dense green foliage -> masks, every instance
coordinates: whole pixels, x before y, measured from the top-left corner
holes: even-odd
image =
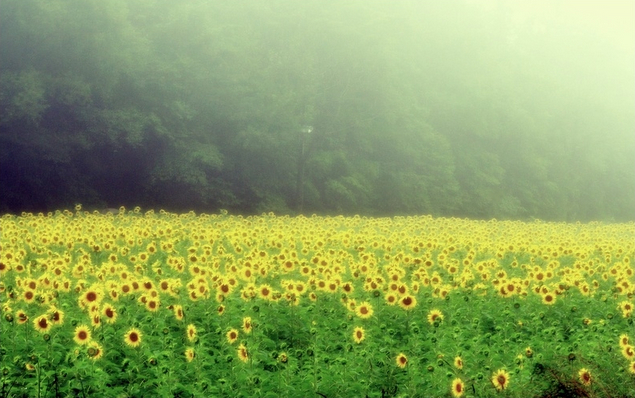
[[[414,1],[287,1],[209,2],[105,1],[89,0],[61,1],[1,0],[0,23],[0,210],[10,212],[68,207],[77,202],[96,207],[140,204],[145,208],[213,210],[223,208],[246,213],[266,211],[384,215],[425,213],[486,218],[601,219],[632,220],[635,191],[635,110],[633,52],[588,29],[559,21],[518,19],[509,3]],[[299,133],[303,125],[315,126],[310,136]]]

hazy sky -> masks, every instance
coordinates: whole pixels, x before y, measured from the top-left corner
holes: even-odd
[[[631,52],[635,51],[635,0],[606,0],[602,1],[596,0],[509,0],[518,11],[518,18],[524,19],[565,21],[569,24],[587,28],[609,39],[627,51]]]

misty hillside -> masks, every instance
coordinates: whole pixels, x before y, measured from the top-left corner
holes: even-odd
[[[81,203],[87,209],[124,206],[160,209],[251,214],[260,212],[383,215],[426,214],[475,218],[622,221],[635,219],[635,42],[633,2],[425,1],[194,1],[0,0],[0,212],[48,211]]]

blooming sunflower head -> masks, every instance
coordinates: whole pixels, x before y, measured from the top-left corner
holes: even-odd
[[[252,322],[251,317],[247,317],[243,318],[243,324],[242,328],[245,333],[247,334],[251,333],[252,329]]]
[[[581,382],[586,386],[590,385],[592,381],[592,377],[590,372],[587,368],[583,368],[579,370],[578,375]]]
[[[433,309],[428,313],[427,317],[428,323],[433,324],[438,321],[443,321],[444,317],[443,313],[439,310],[437,309]]]
[[[463,369],[463,359],[459,356],[458,356],[454,358],[454,366],[458,369]]]
[[[395,359],[397,366],[403,369],[404,368],[405,368],[408,362],[408,359],[406,355],[402,353],[399,353]]]
[[[107,323],[111,324],[115,323],[118,314],[117,313],[116,309],[110,304],[105,304],[102,309],[102,313],[105,318]]]
[[[357,305],[355,310],[357,315],[358,316],[363,319],[367,319],[371,317],[374,313],[373,308],[371,304],[367,302],[362,302]]]
[[[136,328],[132,328],[127,332],[126,333],[124,337],[124,340],[127,345],[131,347],[138,347],[140,344],[142,340],[142,335],[141,331]]]
[[[230,329],[227,333],[226,335],[227,341],[230,343],[228,344],[233,344],[238,338],[238,330],[234,329]]]
[[[360,327],[356,327],[354,330],[353,334],[353,338],[356,343],[358,344],[362,342],[365,338],[365,331],[364,329]]]
[[[50,321],[49,320],[47,315],[42,315],[34,319],[33,323],[36,330],[41,333],[45,333],[50,330],[52,325]]]
[[[463,381],[459,378],[457,378],[453,380],[451,390],[453,396],[457,398],[463,396],[465,388]]]
[[[75,328],[74,335],[74,340],[77,344],[82,345],[88,344],[91,340],[91,332],[87,325],[80,325]]]
[[[191,362],[194,360],[195,356],[195,352],[193,348],[187,348],[185,351],[185,355],[187,362]]]
[[[193,342],[196,340],[197,335],[197,331],[196,327],[192,324],[189,324],[187,327],[186,334],[188,341]]]
[[[247,361],[248,363],[249,357],[248,352],[246,348],[242,343],[238,348],[237,351],[238,356],[240,360],[246,363]]]
[[[493,375],[491,380],[494,386],[498,391],[503,390],[507,388],[509,384],[509,375],[504,369],[500,369]]]
[[[629,343],[629,338],[627,334],[621,334],[619,338],[619,344],[622,348],[628,345]]]
[[[405,295],[399,301],[399,306],[404,309],[406,310],[410,310],[414,308],[416,306],[417,302],[415,296]]]

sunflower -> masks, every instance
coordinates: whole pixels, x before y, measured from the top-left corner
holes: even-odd
[[[365,331],[364,329],[360,327],[356,327],[354,330],[353,337],[354,341],[358,344],[362,342],[365,338]]]
[[[184,315],[183,309],[181,305],[174,305],[172,308],[176,319],[180,321],[183,319]]]
[[[430,324],[434,324],[436,320],[442,321],[444,318],[444,316],[441,311],[437,309],[433,309],[428,313],[427,318],[427,319]]]
[[[384,297],[385,300],[388,305],[393,305],[397,304],[398,300],[398,298],[396,294],[392,292],[388,292]]]
[[[90,314],[91,316],[91,324],[93,328],[97,328],[101,327],[101,320],[100,313],[96,311]]]
[[[461,357],[459,356],[458,356],[454,358],[454,366],[458,369],[463,369],[463,361]]]
[[[634,348],[632,345],[628,344],[622,347],[622,355],[628,360],[633,361],[635,358],[635,353]]]
[[[258,295],[262,298],[266,300],[271,300],[272,293],[272,289],[271,286],[264,284],[266,285],[261,285],[258,290]]]
[[[88,355],[91,360],[95,361],[103,357],[103,347],[96,342],[95,341],[91,341],[88,345],[88,349],[87,351]]]
[[[82,345],[84,345],[91,341],[91,333],[89,328],[85,325],[81,325],[77,327],[76,326],[74,333],[74,340],[77,344]]]
[[[410,310],[414,308],[416,306],[417,302],[416,298],[414,296],[406,295],[399,300],[399,306],[404,309],[406,310]]]
[[[531,347],[526,347],[525,350],[525,355],[526,357],[531,358],[533,355],[533,349],[532,351]]]
[[[247,334],[251,333],[252,329],[252,321],[250,317],[247,317],[243,318],[243,325],[242,327],[243,331]]]
[[[34,292],[30,290],[26,290],[23,294],[22,297],[23,301],[27,303],[31,303],[34,302],[35,298],[35,294]]]
[[[288,361],[288,357],[286,353],[284,352],[283,352],[278,355],[277,360],[282,363],[287,363]]]
[[[33,323],[36,330],[41,333],[45,333],[50,330],[52,325],[50,321],[48,320],[48,316],[46,315],[42,315],[34,319]]]
[[[401,353],[400,353],[396,356],[395,360],[398,367],[402,368],[402,369],[406,367],[408,360],[408,359],[405,354]]]
[[[579,370],[578,375],[580,380],[585,386],[589,386],[591,384],[592,378],[591,374],[589,370],[585,368],[583,368]]]
[[[62,325],[64,321],[64,312],[60,310],[55,307],[51,307],[49,310],[49,319],[53,325]]]
[[[226,336],[227,340],[230,343],[228,344],[233,344],[238,338],[238,331],[235,329],[231,329],[227,332]]]
[[[195,341],[197,336],[197,332],[196,328],[193,324],[189,324],[187,327],[186,335],[188,339],[190,342],[194,342]]]
[[[452,385],[452,395],[457,398],[461,397],[463,395],[465,388],[463,381],[459,378],[457,378],[453,380]]]
[[[138,347],[140,344],[142,340],[142,333],[137,328],[133,328],[126,332],[126,333],[124,337],[124,340],[127,345],[131,347]]]
[[[506,370],[500,369],[493,375],[491,380],[494,386],[497,390],[503,390],[507,388],[509,384],[509,374],[505,371]]]
[[[94,286],[92,286],[82,295],[80,300],[89,305],[95,303],[99,303],[103,297],[103,293],[98,289],[92,287]]]
[[[629,343],[629,338],[627,334],[621,334],[619,338],[619,344],[621,348],[622,348],[628,345]]]
[[[27,322],[29,318],[27,314],[22,310],[18,310],[16,313],[16,316],[18,320],[18,324],[23,324]]]
[[[373,314],[373,309],[370,303],[366,302],[363,302],[358,304],[356,308],[356,315],[363,319],[367,319],[371,317]]]
[[[217,307],[217,311],[218,315],[222,315],[223,314],[225,310],[225,306],[223,305],[221,305]]]
[[[248,352],[246,348],[242,343],[238,348],[237,351],[238,356],[240,360],[246,363],[247,361],[248,363],[249,357]]]
[[[623,301],[619,303],[619,308],[621,309],[623,317],[626,318],[630,317],[633,311],[633,304],[628,301]]]
[[[547,293],[542,295],[542,300],[543,304],[550,305],[556,304],[555,303],[556,299],[554,295],[551,293]]]
[[[116,320],[118,315],[116,309],[110,304],[105,304],[102,310],[102,314],[106,317],[106,322],[110,324],[113,324]]]
[[[629,363],[628,370],[630,373],[635,374],[635,361],[633,361]]]
[[[145,306],[148,311],[152,312],[156,312],[159,310],[160,306],[160,301],[156,299],[150,299],[146,301]]]
[[[185,351],[185,355],[187,362],[191,362],[194,360],[195,356],[195,352],[193,348],[187,348]]]

